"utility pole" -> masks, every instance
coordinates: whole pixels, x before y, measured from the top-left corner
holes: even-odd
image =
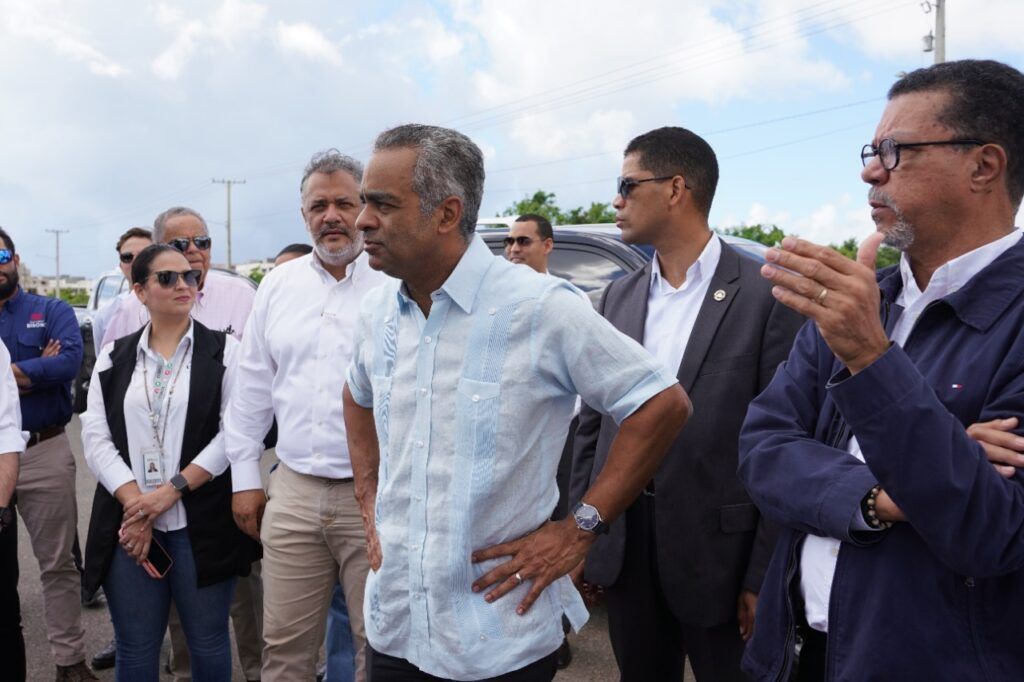
[[[56,239],[56,296],[59,300],[61,291],[60,246],[60,235],[69,232],[69,230],[53,229],[46,229],[45,231],[54,234]]]
[[[934,64],[945,63],[945,49],[946,35],[945,8],[947,0],[926,0],[920,4],[925,13],[935,12],[935,31],[923,36],[924,52],[934,52]]]
[[[227,243],[227,265],[228,269],[232,269],[232,233],[231,210],[231,194],[232,186],[236,184],[245,184],[247,180],[225,179],[213,179],[212,182],[216,184],[223,184],[226,186],[227,206],[226,221]]]

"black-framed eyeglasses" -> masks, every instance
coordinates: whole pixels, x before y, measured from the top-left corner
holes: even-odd
[[[209,249],[212,242],[211,237],[207,236],[198,236],[190,238],[185,237],[169,240],[168,239],[167,244],[183,253],[187,251],[190,243],[195,245],[198,250],[204,251]]]
[[[152,273],[151,277],[155,278],[157,282],[161,287],[169,289],[177,285],[179,278],[183,279],[186,286],[190,288],[198,288],[200,278],[202,273],[197,268],[181,272],[171,271],[159,271]]]
[[[877,145],[869,144],[864,145],[861,152],[862,165],[867,166],[871,159],[878,156],[884,170],[891,171],[899,165],[901,149],[931,146],[947,146],[968,145],[979,146],[987,143],[974,139],[957,139],[938,141],[910,142],[898,142],[890,138],[883,138]]]
[[[617,178],[617,192],[624,200],[627,199],[632,190],[637,186],[643,183],[652,182],[660,182],[670,180],[678,176],[673,175],[671,176],[665,176],[640,179],[639,180],[621,176]],[[689,188],[684,181],[684,187]]]
[[[128,264],[133,262],[135,254],[128,252],[119,253],[119,258],[121,263]]]
[[[0,265],[4,265],[10,263],[13,259],[14,255],[12,251],[8,249],[0,249]]]
[[[520,248],[525,248],[534,242],[535,240],[527,236],[512,237],[511,236],[503,238],[503,243],[506,248],[512,247],[514,244],[518,244]]]

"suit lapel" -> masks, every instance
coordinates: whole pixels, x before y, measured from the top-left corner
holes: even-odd
[[[629,283],[629,287],[623,294],[621,301],[617,306],[617,312],[616,319],[612,320],[614,325],[622,332],[642,345],[647,314],[649,289],[652,265],[649,261],[646,266],[640,270],[638,275],[634,275]],[[606,317],[609,311],[605,310]]]
[[[719,262],[711,280],[710,285],[703,301],[684,353],[677,377],[685,390],[690,391],[709,350],[716,333],[726,313],[734,301],[739,290],[739,255],[722,240]]]

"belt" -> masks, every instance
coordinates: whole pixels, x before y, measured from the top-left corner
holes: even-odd
[[[65,432],[65,426],[50,426],[35,432],[31,432],[30,437],[25,447],[30,448],[42,442],[55,437]]]

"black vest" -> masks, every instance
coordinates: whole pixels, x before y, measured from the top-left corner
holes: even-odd
[[[239,530],[234,521],[231,508],[232,492],[231,475],[229,470],[182,498],[187,520],[187,529],[195,561],[199,587],[211,585],[237,575],[244,576],[250,573],[251,563],[259,558],[260,546]],[[224,368],[223,358],[226,341],[224,332],[213,332],[194,320],[190,391],[180,457],[179,471],[191,462],[219,432]],[[123,506],[99,483],[95,491],[86,547],[84,587],[89,592],[95,591],[104,581],[118,543],[118,532],[123,514]],[[111,352],[112,367],[99,374],[107,420],[113,443],[124,461],[130,467],[123,403],[136,365],[138,343],[142,335],[140,331],[117,340]]]

